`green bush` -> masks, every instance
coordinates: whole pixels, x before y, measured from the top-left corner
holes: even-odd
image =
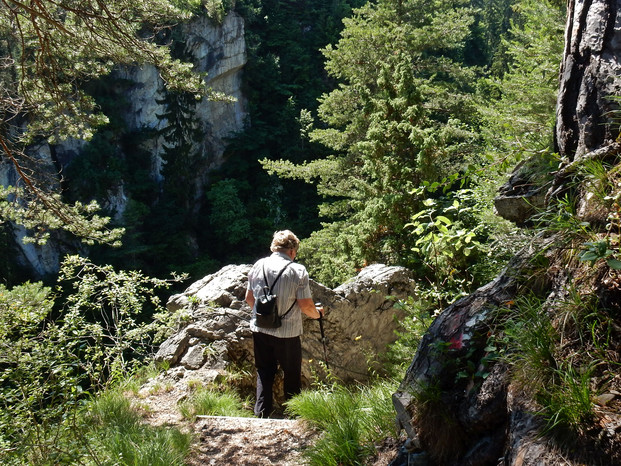
[[[170,285],[168,281],[152,279],[137,272],[114,271],[110,266],[99,267],[83,258],[75,256],[65,259],[60,277],[74,287],[74,293],[67,296],[64,308],[55,309],[51,288],[29,283],[9,289],[0,284],[0,463],[65,464],[74,463],[74,456],[83,454],[83,431],[79,428],[78,412],[87,396],[123,377],[137,366],[139,358],[148,355],[156,334],[162,330],[159,320],[150,318],[150,323],[139,323],[147,311],[154,312],[160,308],[153,289]]]

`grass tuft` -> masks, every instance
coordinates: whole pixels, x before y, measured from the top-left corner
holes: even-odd
[[[179,409],[183,417],[191,419],[198,415],[228,416],[243,417],[250,417],[252,414],[248,408],[248,403],[243,400],[237,393],[230,390],[219,391],[198,387],[194,393],[185,401],[179,405]]]
[[[177,429],[150,426],[142,422],[139,414],[131,407],[130,403],[120,391],[111,390],[104,393],[88,405],[86,419],[90,426],[90,431],[86,434],[91,440],[91,455],[97,459],[97,464],[112,465],[116,464],[138,466],[182,466],[189,451],[192,438],[191,434],[185,434]]]
[[[287,402],[286,411],[309,422],[313,427],[324,433],[318,442],[304,453],[305,457],[310,465],[332,466],[361,464],[362,459],[373,455],[375,451],[374,443],[387,437],[396,435],[395,415],[390,396],[396,388],[392,382],[382,381],[369,387],[351,388],[340,385],[325,386],[313,391],[304,391]]]

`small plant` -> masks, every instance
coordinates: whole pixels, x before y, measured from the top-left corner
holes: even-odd
[[[546,312],[542,310],[542,301],[534,295],[526,295],[516,301],[510,311],[510,315],[505,324],[505,331],[509,345],[506,358],[515,368],[515,373],[525,386],[537,387],[546,383],[551,378],[551,371],[555,370],[557,366],[554,350],[559,340],[558,335],[551,322]]]
[[[613,211],[607,216],[606,233],[604,238],[597,241],[587,242],[583,244],[583,250],[578,258],[583,262],[589,262],[592,267],[598,260],[605,260],[609,267],[616,270],[621,270],[621,261],[618,259],[620,250],[619,237],[621,233],[621,205],[620,207],[618,196],[614,197]]]
[[[554,373],[555,383],[543,388],[537,396],[538,401],[544,406],[542,412],[547,422],[546,427],[547,431],[575,432],[580,431],[583,425],[592,420],[594,413],[593,408],[592,393],[590,388],[591,376],[593,371],[591,367],[586,367],[578,369],[574,368],[570,360],[560,366]]]
[[[189,390],[191,391],[195,391],[203,387],[203,383],[201,380],[197,379],[190,379],[192,380],[188,380],[186,384]]]
[[[596,296],[579,294],[576,289],[570,288],[564,299],[555,303],[553,310],[544,307],[542,301],[533,296],[520,299],[511,311],[505,329],[509,344],[507,361],[513,364],[515,373],[540,407],[539,414],[544,418],[546,432],[566,438],[579,434],[594,418],[592,385],[597,370],[601,379],[606,380],[606,376],[602,377],[609,367],[607,337],[610,331],[609,321],[598,308]],[[555,316],[554,323],[550,320],[550,314]]]
[[[610,247],[610,242],[607,238],[599,241],[587,242],[583,245],[584,250],[579,256],[580,261],[585,262],[589,262],[592,267],[599,259],[606,259],[606,261],[611,268],[617,269],[621,269],[621,261],[617,260],[612,257],[615,253]]]

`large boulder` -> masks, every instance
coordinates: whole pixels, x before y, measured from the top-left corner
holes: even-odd
[[[302,337],[303,365],[303,384],[309,384],[312,374],[321,377],[327,364],[331,374],[345,381],[366,381],[371,371],[381,370],[381,357],[388,345],[396,340],[396,334],[403,311],[394,306],[395,302],[414,294],[415,283],[406,269],[376,264],[363,269],[357,277],[333,290],[311,280],[311,290],[315,301],[320,301],[326,309],[323,323],[325,339],[322,339],[319,321],[304,317],[304,333]],[[180,313],[179,330],[161,345],[156,355],[156,361],[166,362],[178,379],[181,373],[185,377],[200,378],[202,373],[210,375],[236,367],[243,367],[253,362],[252,335],[249,326],[251,311],[244,299],[250,265],[231,265],[192,284],[182,293],[170,297],[167,306],[170,311]]]

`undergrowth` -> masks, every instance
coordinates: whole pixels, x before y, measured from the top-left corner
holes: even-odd
[[[571,288],[565,297],[551,304],[533,295],[521,296],[508,312],[504,330],[508,347],[505,358],[513,367],[514,380],[519,383],[539,406],[539,414],[545,423],[545,432],[558,438],[576,438],[588,430],[595,416],[594,401],[599,392],[607,387],[600,382],[612,378],[619,367],[610,353],[610,322],[605,310],[598,307],[598,297],[580,294],[575,288]]]
[[[375,443],[388,437],[396,437],[395,415],[390,397],[397,386],[391,381],[378,381],[370,386],[356,387],[347,387],[336,383],[320,386],[313,390],[304,391],[287,402],[286,412],[308,421],[310,425],[322,433],[321,437],[314,445],[304,452],[304,456],[310,465],[325,466],[350,465],[362,464],[363,459],[375,454]]]
[[[175,428],[153,427],[144,423],[139,413],[131,407],[129,401],[120,390],[110,390],[101,394],[88,405],[85,417],[88,429],[84,434],[88,438],[92,457],[96,460],[97,464],[111,465],[156,466],[168,466],[183,465],[190,448],[192,436]]]

